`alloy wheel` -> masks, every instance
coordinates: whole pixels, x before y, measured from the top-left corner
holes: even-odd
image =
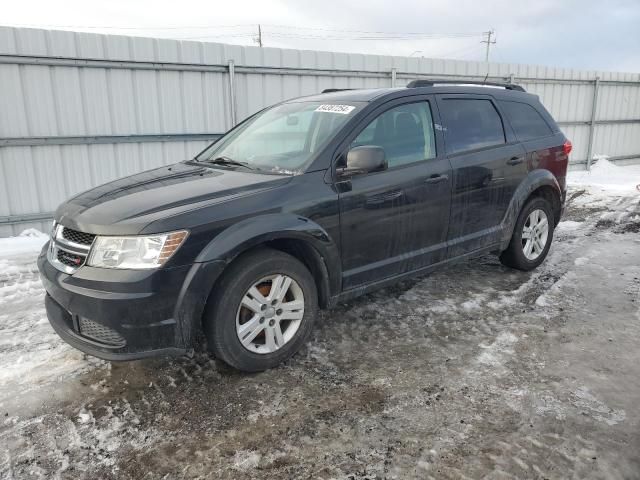
[[[241,343],[245,348],[254,353],[263,354],[273,353],[281,348],[292,339],[299,328],[304,315],[304,294],[298,283],[291,277],[281,274],[276,274],[261,279],[250,287],[243,297],[236,315],[236,332]]]
[[[545,248],[547,243],[549,232],[549,227],[548,218],[545,212],[541,209],[534,209],[529,215],[523,226],[522,237],[522,246],[523,252],[526,258],[531,261],[535,260],[541,255]]]

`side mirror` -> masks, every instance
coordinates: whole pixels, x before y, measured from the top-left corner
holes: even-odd
[[[347,177],[355,175],[380,171],[387,169],[387,164],[385,152],[382,147],[370,145],[365,145],[352,148],[347,154],[346,162],[346,166],[337,169],[338,176]]]

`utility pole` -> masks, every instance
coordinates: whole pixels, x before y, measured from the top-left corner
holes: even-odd
[[[489,62],[490,47],[491,45],[496,43],[495,37],[492,41],[492,36],[495,35],[495,31],[493,29],[482,33],[487,36],[486,40],[482,40],[481,43],[485,43],[487,44],[486,48],[485,61]]]
[[[255,40],[262,49],[263,46],[262,37],[261,26],[262,25],[258,24],[258,36],[256,40]]]

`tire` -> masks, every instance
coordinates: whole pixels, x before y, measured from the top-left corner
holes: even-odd
[[[275,367],[295,354],[308,338],[316,318],[318,309],[318,297],[315,282],[309,270],[298,260],[292,256],[276,250],[264,248],[244,254],[233,262],[218,282],[208,302],[204,320],[204,329],[209,348],[215,356],[234,368],[246,372],[259,372]],[[284,288],[288,288],[283,294],[279,294]],[[244,344],[240,339],[244,336]],[[282,295],[282,301],[277,300]]]
[[[552,207],[548,201],[541,197],[534,197],[529,199],[522,209],[518,217],[510,243],[506,250],[501,253],[500,260],[503,264],[509,267],[525,271],[531,270],[535,268],[543,262],[547,255],[552,241],[555,224]],[[535,218],[535,212],[542,212],[546,215],[547,225],[547,233],[544,237],[544,246],[540,249],[542,226],[533,232],[527,231],[530,227],[533,218]],[[533,235],[538,241],[531,240],[527,243],[528,236]],[[538,213],[538,217],[541,221],[543,215]],[[527,254],[528,245],[532,246]]]

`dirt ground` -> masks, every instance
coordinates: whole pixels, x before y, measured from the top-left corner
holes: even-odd
[[[547,479],[640,479],[640,195],[597,195],[573,187],[569,211],[558,228],[549,259],[533,273],[508,270],[490,256],[372,294],[324,312],[308,345],[286,365],[254,376],[235,372],[202,353],[192,358],[164,359],[112,364],[87,357],[58,340],[46,321],[34,253],[9,256],[0,266],[0,479],[123,479],[384,479],[534,478]]]

